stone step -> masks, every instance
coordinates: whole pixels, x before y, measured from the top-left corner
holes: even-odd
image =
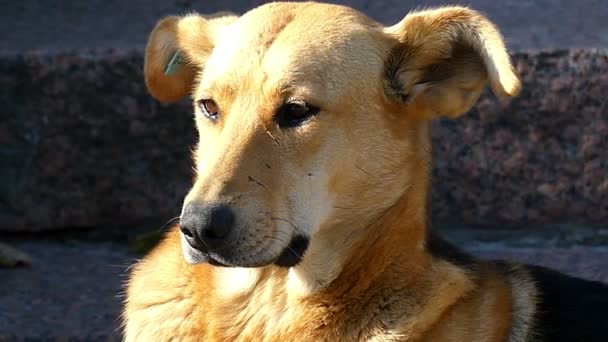
[[[147,94],[143,81],[141,51],[91,50],[66,53],[0,53],[0,101],[2,108],[0,129],[0,231],[38,231],[76,227],[99,227],[114,224],[128,226],[147,221],[158,225],[179,214],[180,204],[192,181],[190,150],[196,139],[190,104],[186,101],[172,105],[161,105]],[[438,222],[452,222],[476,225],[571,222],[587,224],[603,224],[608,218],[608,101],[608,49],[587,49],[516,53],[513,58],[524,85],[521,95],[509,103],[500,102],[487,90],[473,111],[458,120],[442,120],[433,125],[435,163],[432,216]]]
[[[102,0],[47,2],[32,0],[21,0],[3,3],[2,8],[3,19],[0,23],[0,49],[10,51],[27,51],[31,50],[60,51],[68,49],[85,49],[94,47],[128,49],[143,46],[155,22],[164,16],[172,14],[181,14],[194,10],[204,13],[210,13],[226,10],[242,13],[267,1],[263,0],[143,0]],[[454,4],[463,4],[486,13],[498,26],[504,34],[511,49],[567,48],[608,47],[608,27],[605,23],[608,12],[605,0],[509,0],[499,1],[491,0],[334,0],[329,2],[351,5],[385,24],[397,23],[408,12],[414,8]]]

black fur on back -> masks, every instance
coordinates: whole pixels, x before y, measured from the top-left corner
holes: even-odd
[[[535,325],[538,337],[535,341],[560,342],[600,342],[608,341],[608,284],[576,278],[542,267],[529,265],[525,268],[529,270],[537,285],[540,300],[535,319]]]

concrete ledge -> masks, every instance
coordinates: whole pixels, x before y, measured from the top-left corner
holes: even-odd
[[[196,142],[190,104],[162,105],[147,95],[143,82],[141,53],[108,50],[53,54],[0,54],[0,102],[2,106],[0,135],[0,231],[36,231],[70,227],[98,227],[111,224],[130,225],[146,221],[163,222],[179,213],[179,206],[190,184],[191,168],[189,147]],[[608,50],[583,50],[521,53],[513,56],[524,83],[524,90],[519,98],[507,104],[496,100],[488,91],[470,114],[458,120],[437,122],[433,127],[435,159],[433,213],[436,221],[477,225],[571,222],[601,225],[608,218]]]

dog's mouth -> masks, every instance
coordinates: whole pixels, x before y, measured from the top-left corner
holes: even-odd
[[[258,260],[240,257],[231,253],[220,253],[212,251],[202,251],[196,250],[188,246],[184,246],[184,256],[187,262],[191,264],[197,264],[206,262],[213,266],[220,267],[261,267],[273,264],[280,267],[284,267],[288,268],[293,267],[300,263],[309,245],[309,238],[301,235],[297,235],[292,238],[290,242],[276,258],[268,260]]]
[[[307,249],[309,244],[309,239],[306,237],[300,235],[296,235],[291,241],[288,246],[284,248],[282,252],[279,256],[275,261],[274,264],[281,267],[293,267],[297,265],[302,260],[303,256]]]
[[[233,267],[232,265],[225,263],[225,261],[223,259],[215,257],[214,256],[210,254],[208,257],[208,263],[212,265],[212,266],[221,267]]]

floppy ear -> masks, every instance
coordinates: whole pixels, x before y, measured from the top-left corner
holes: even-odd
[[[204,66],[215,45],[215,39],[219,38],[221,31],[238,17],[230,12],[222,12],[209,16],[203,16],[196,14],[190,14],[182,17],[170,16],[159,21],[151,33],[147,44],[145,57],[144,70],[146,84],[150,93],[157,99],[164,102],[172,102],[177,101],[189,94],[192,89],[194,79],[196,75]],[[171,72],[167,72],[170,62],[173,64]],[[183,59],[180,65],[177,59]],[[176,52],[180,52],[175,59]]]
[[[437,9],[420,11],[408,14],[402,21],[393,26],[386,28],[385,32],[397,39],[398,43],[391,52],[386,62],[387,91],[400,98],[417,113],[429,118],[440,116],[457,117],[470,109],[478,99],[485,84],[488,79],[495,94],[501,97],[512,97],[518,94],[521,86],[512,66],[500,33],[490,21],[478,12],[462,7],[446,7]]]

